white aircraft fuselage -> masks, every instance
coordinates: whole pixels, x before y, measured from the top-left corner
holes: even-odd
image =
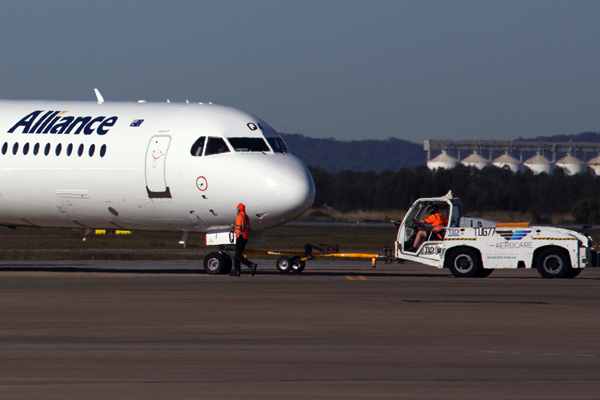
[[[248,113],[229,107],[211,104],[95,102],[19,101],[0,101],[0,226],[72,227],[144,230],[174,230],[202,232],[234,222],[238,202],[246,205],[253,231],[259,231],[285,223],[299,216],[312,205],[315,190],[311,175],[302,161],[289,153],[279,134],[263,121]]]

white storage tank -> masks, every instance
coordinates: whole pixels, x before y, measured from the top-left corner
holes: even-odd
[[[511,156],[507,152],[499,157],[493,160],[492,164],[497,167],[501,168],[507,166],[514,172],[522,171],[524,167],[523,168],[523,163],[519,160]]]
[[[445,151],[441,151],[443,152],[433,159],[427,162],[427,167],[432,170],[440,168],[445,169],[451,169],[456,167],[459,163],[458,159],[449,155]]]
[[[574,157],[567,153],[567,155],[561,159],[556,162],[556,166],[564,168],[568,175],[573,175],[586,172],[587,168],[586,164],[578,158]]]
[[[593,158],[587,162],[587,165],[595,175],[600,176],[600,153],[599,155],[594,158]]]
[[[479,169],[483,169],[483,168],[491,165],[489,161],[485,158],[475,152],[474,153],[470,155],[466,158],[461,161],[462,164],[466,166],[473,166]]]
[[[537,155],[530,158],[524,162],[524,165],[530,169],[535,173],[533,174],[538,174],[544,172],[550,174],[552,171],[554,166],[552,162],[543,156],[538,153]]]

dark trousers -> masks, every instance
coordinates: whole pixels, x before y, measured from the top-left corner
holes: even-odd
[[[249,239],[245,239],[240,236],[236,238],[236,243],[234,261],[234,267],[236,271],[240,271],[241,267],[240,262],[247,266],[251,267],[252,263],[247,259],[243,256],[243,252],[246,245]]]

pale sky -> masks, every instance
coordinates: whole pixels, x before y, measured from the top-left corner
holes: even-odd
[[[92,89],[97,87],[107,101],[167,101],[207,101],[234,106],[258,115],[279,131],[315,137],[332,137],[343,140],[398,138],[420,143],[426,139],[512,139],[600,130],[600,1],[485,1],[285,0],[157,1],[143,0],[55,1],[0,1],[0,35],[1,63],[0,99],[96,100]]]

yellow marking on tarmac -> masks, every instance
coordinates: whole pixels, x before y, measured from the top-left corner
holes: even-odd
[[[363,276],[357,276],[347,275],[346,278],[350,280],[368,280]]]

